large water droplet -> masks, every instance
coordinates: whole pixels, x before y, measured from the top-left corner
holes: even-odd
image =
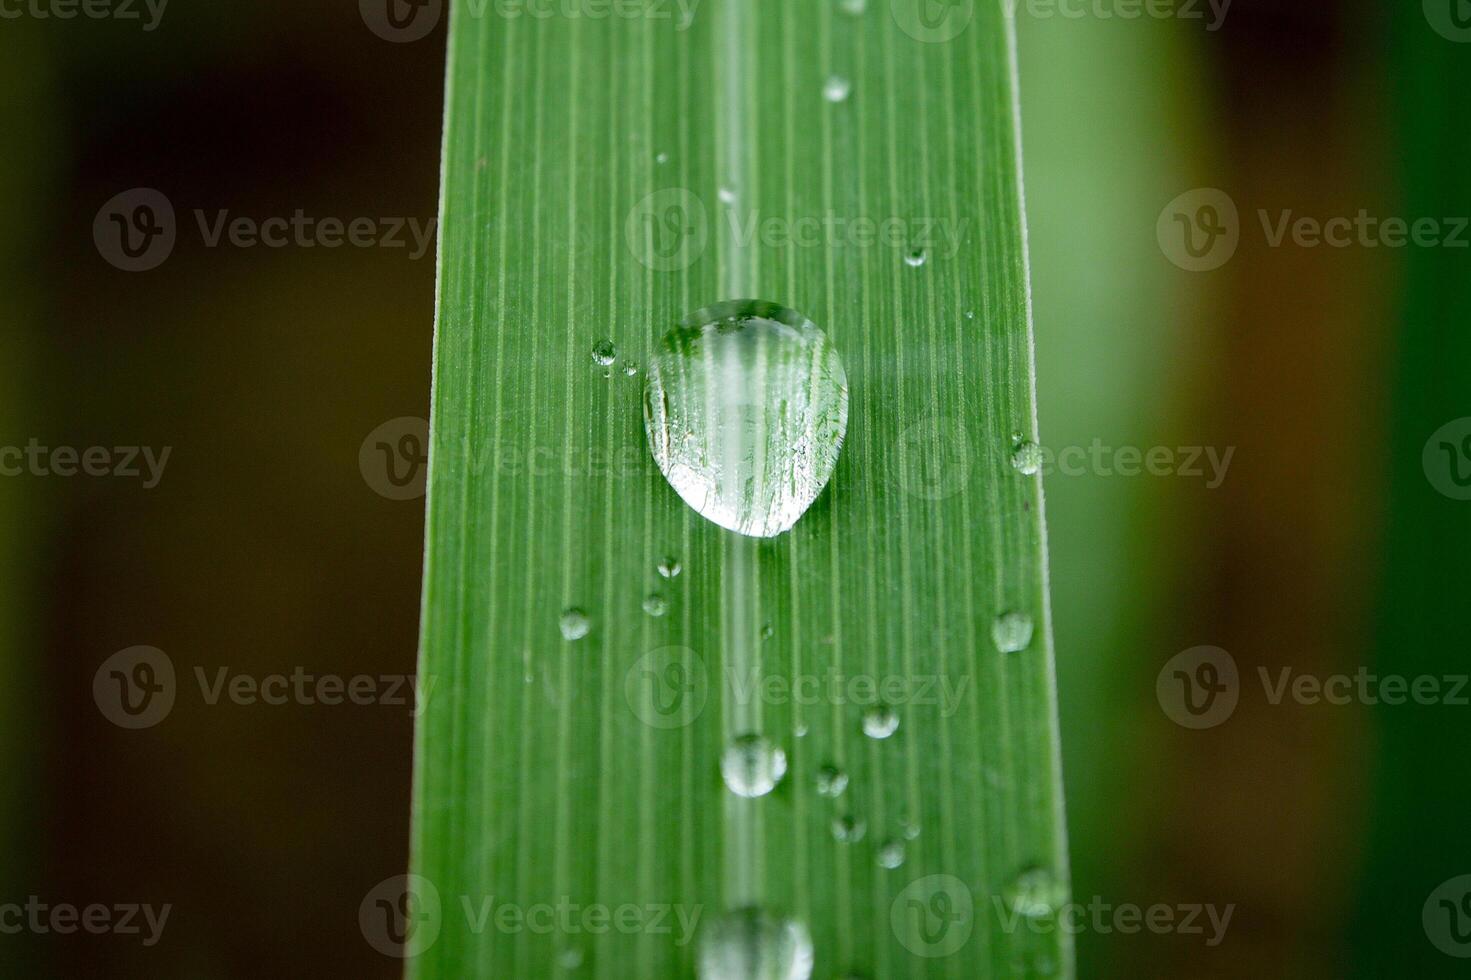
[[[737,736],[723,752],[720,765],[723,779],[730,790],[740,796],[753,798],[763,796],[770,792],[785,775],[787,764],[785,753],[762,736],[752,734]]]
[[[568,607],[561,615],[559,621],[559,628],[562,635],[568,641],[578,640],[588,634],[590,627],[590,620],[584,611],[576,607]]]
[[[612,364],[616,358],[616,348],[612,341],[604,339],[598,342],[592,349],[592,357],[595,363],[606,367]]]
[[[663,596],[657,593],[652,593],[644,599],[642,606],[643,610],[649,615],[655,617],[662,617],[667,612],[668,606],[667,602]]]
[[[1026,613],[1013,611],[998,616],[992,625],[992,638],[998,650],[1003,653],[1016,653],[1026,648],[1030,643],[1034,629],[1032,620]]]
[[[865,712],[862,719],[862,725],[864,733],[873,739],[886,739],[894,733],[899,724],[899,715],[889,706],[875,706]]]
[[[682,565],[678,558],[670,556],[661,560],[657,567],[658,574],[667,579],[671,579],[676,577],[682,572]]]
[[[846,432],[848,397],[846,372],[823,332],[797,311],[760,301],[738,299],[695,312],[665,336],[649,368],[645,399],[645,425],[650,448],[663,475],[687,504],[717,525],[751,536],[770,537],[792,528],[830,479]]]
[[[809,980],[813,969],[813,949],[809,933],[799,922],[772,914],[760,908],[746,907],[727,913],[707,927],[700,940],[697,975],[702,980]]]

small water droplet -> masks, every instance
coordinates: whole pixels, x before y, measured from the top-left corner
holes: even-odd
[[[1030,616],[1023,612],[1011,611],[998,616],[992,625],[992,638],[998,650],[1003,653],[1015,653],[1027,648],[1032,638],[1034,627]]]
[[[1021,872],[1006,890],[1006,898],[1014,912],[1031,919],[1042,919],[1053,915],[1066,899],[1066,888],[1048,871],[1039,867],[1032,867]]]
[[[848,407],[847,377],[840,359],[821,330],[798,312],[767,302],[740,299],[695,312],[662,339],[658,355],[649,363],[645,396],[645,426],[650,449],[663,475],[687,505],[715,524],[750,536],[772,537],[793,527],[831,478],[846,430]]]
[[[1039,446],[1031,441],[1023,440],[1014,449],[1011,458],[1011,465],[1019,472],[1025,475],[1034,475],[1040,470],[1042,462],[1042,452]]]
[[[891,736],[896,730],[899,724],[899,717],[892,707],[884,705],[870,707],[863,715],[862,726],[864,733],[868,736],[875,739],[885,739]]]
[[[663,596],[657,593],[652,593],[645,598],[642,604],[643,610],[649,615],[655,617],[662,617],[667,612],[668,606],[667,602]]]
[[[678,558],[670,556],[661,560],[657,567],[659,575],[667,579],[672,579],[680,575],[682,569],[682,565]]]
[[[820,768],[817,774],[817,792],[824,797],[835,798],[841,795],[847,787],[849,779],[846,773],[834,766],[827,765]]]
[[[966,311],[964,315],[966,320],[974,320],[975,316],[974,311]]]
[[[564,969],[577,969],[583,964],[583,953],[581,949],[577,947],[568,947],[561,952],[558,958],[559,965]]]
[[[813,948],[807,929],[797,921],[776,915],[756,907],[745,907],[727,913],[708,926],[702,934],[699,946],[697,975],[702,980],[810,980],[813,968]]]
[[[592,358],[598,364],[606,367],[612,364],[616,358],[616,348],[612,341],[604,339],[598,342],[592,349]]]
[[[900,830],[901,834],[905,839],[910,840],[916,839],[920,834],[921,831],[918,823],[909,819],[903,819],[900,824]]]
[[[736,204],[738,198],[736,193],[732,188],[726,187],[720,187],[717,192],[719,201],[723,204],[728,205],[732,205]]]
[[[826,80],[823,90],[824,97],[828,102],[837,103],[846,100],[851,91],[851,84],[849,80],[841,76],[833,75]]]
[[[590,628],[590,621],[587,615],[582,609],[575,607],[569,607],[562,612],[559,621],[560,632],[565,640],[574,641],[586,636]]]
[[[861,15],[865,12],[867,5],[867,0],[839,0],[840,9],[845,13],[855,16]]]
[[[905,861],[905,845],[903,840],[891,839],[884,843],[879,849],[876,856],[878,864],[885,868],[892,869],[900,867]]]
[[[833,835],[839,843],[856,843],[864,837],[866,830],[866,825],[864,821],[851,815],[845,815],[835,819],[832,824]]]
[[[774,635],[775,631],[771,623],[765,623],[760,630],[760,635],[763,640],[770,640]]]
[[[636,364],[632,362],[627,362],[622,370],[624,374],[631,377],[637,374],[638,368]]]
[[[661,165],[667,163],[669,159],[669,155],[665,152],[659,152],[656,156],[656,162]]]
[[[727,787],[739,796],[752,798],[766,795],[781,781],[788,767],[785,753],[762,736],[747,734],[736,737],[725,750],[721,759],[721,772]]]
[[[905,254],[904,260],[909,266],[914,267],[923,266],[927,260],[927,254],[925,250],[921,248],[916,248]]]
[[[794,728],[794,733],[796,737],[801,738],[805,737],[808,733],[808,725],[804,722],[798,722]]]

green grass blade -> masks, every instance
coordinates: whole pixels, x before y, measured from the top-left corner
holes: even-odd
[[[1071,944],[1058,929],[1017,921],[1005,897],[1017,882],[1066,881],[1040,481],[1010,465],[1016,437],[1036,439],[1012,30],[1000,4],[956,4],[932,27],[900,0],[850,15],[835,3],[704,0],[686,25],[677,6],[647,5],[644,16],[509,18],[465,2],[452,12],[421,673],[434,688],[418,729],[409,954],[414,977],[692,976],[698,935],[728,908],[749,903],[804,922],[815,949],[815,976],[1057,975],[1071,972]],[[643,372],[662,334],[692,310],[734,297],[772,300],[811,316],[841,353],[851,388],[847,439],[830,484],[791,532],[766,541],[738,537],[698,517],[661,478],[644,443]],[[791,768],[774,793],[752,801],[733,797],[719,777],[720,749],[739,732],[759,731],[786,751]],[[647,678],[667,677],[671,662],[687,670],[672,719],[649,712]],[[1002,655],[991,637],[996,617],[1015,610],[1037,624],[1025,649]],[[864,706],[881,694],[900,714],[898,733],[878,741],[862,734]],[[820,767],[839,766],[851,781],[836,801],[814,791]],[[591,631],[569,643],[557,623],[567,607],[586,610]],[[863,840],[840,844],[830,828],[844,814],[864,821]],[[904,864],[885,869],[877,855],[888,841],[904,841]],[[591,354],[606,339],[620,352],[609,375]],[[823,98],[831,75],[852,83],[846,100]],[[672,581],[655,572],[667,554],[684,565]],[[658,591],[668,614],[648,616],[642,602]]]
[[[1380,574],[1375,649],[1370,674],[1384,679],[1384,698],[1373,705],[1374,780],[1368,834],[1355,913],[1348,932],[1353,977],[1454,975],[1467,952],[1465,913],[1471,888],[1471,848],[1465,830],[1465,815],[1471,811],[1471,783],[1448,773],[1447,752],[1467,741],[1465,696],[1456,679],[1466,675],[1464,632],[1466,598],[1471,589],[1471,532],[1464,487],[1464,453],[1450,453],[1471,430],[1466,367],[1471,361],[1471,297],[1466,288],[1466,251],[1448,246],[1407,248],[1402,255],[1404,280],[1392,364],[1393,409],[1388,435],[1383,567]],[[1397,157],[1403,216],[1410,220],[1471,214],[1471,179],[1457,162],[1471,150],[1471,131],[1444,121],[1461,106],[1456,94],[1471,78],[1471,50],[1449,20],[1456,8],[1408,5],[1392,10],[1387,50],[1401,151]],[[1431,682],[1441,703],[1390,700],[1390,677],[1414,688]]]

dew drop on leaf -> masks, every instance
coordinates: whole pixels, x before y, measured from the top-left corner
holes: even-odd
[[[1030,616],[1023,612],[1011,611],[998,616],[992,625],[992,639],[998,650],[1003,653],[1016,653],[1026,648],[1030,643],[1034,629]]]
[[[851,84],[849,80],[841,76],[834,75],[829,77],[824,84],[823,93],[824,97],[828,102],[835,103],[845,101],[851,92]]]
[[[1006,900],[1016,914],[1032,919],[1042,919],[1054,915],[1065,899],[1065,888],[1048,870],[1033,866],[1021,872],[1006,889]]]
[[[559,629],[564,639],[570,641],[578,640],[587,635],[590,628],[590,620],[584,611],[576,607],[569,607],[562,612],[559,621]]]
[[[743,907],[725,914],[705,928],[699,944],[697,974],[700,980],[809,980],[813,969],[813,946],[806,928],[797,921],[776,915],[757,907]]]
[[[905,861],[905,845],[903,840],[892,839],[885,842],[878,850],[876,857],[878,864],[882,867],[890,869],[899,868]]]
[[[848,777],[846,773],[834,766],[829,765],[821,767],[817,774],[817,791],[821,796],[835,798],[842,794],[848,784]]]
[[[1042,453],[1040,447],[1029,441],[1023,441],[1012,451],[1011,464],[1016,470],[1024,475],[1034,475],[1040,470],[1042,462]]]
[[[727,787],[739,796],[751,798],[763,796],[771,792],[787,772],[787,760],[784,752],[764,737],[752,733],[735,737],[723,752],[720,764],[722,776]]]
[[[856,843],[862,839],[866,830],[866,825],[864,821],[851,815],[845,815],[834,819],[832,828],[835,839],[841,843]]]
[[[863,715],[862,726],[864,733],[868,736],[875,739],[885,739],[893,735],[899,724],[899,717],[892,707],[885,706],[875,706],[868,709]]]
[[[665,336],[648,368],[645,395],[645,427],[650,449],[662,474],[686,504],[713,523],[749,536],[771,537],[790,529],[815,500],[832,475],[846,431],[848,408],[847,378],[842,363],[823,331],[797,311],[760,301],[738,299],[695,312]]]

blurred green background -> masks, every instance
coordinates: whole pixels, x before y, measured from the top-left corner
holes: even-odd
[[[1470,44],[1453,41],[1456,4],[1234,1],[1215,31],[1207,4],[1180,4],[1172,17],[1099,16],[1130,5],[1020,3],[1018,23],[1042,434],[1047,447],[1232,447],[1226,478],[1051,473],[1046,482],[1074,900],[1124,904],[1235,904],[1226,938],[1085,930],[1078,938],[1081,977],[1452,976],[1465,964],[1437,947],[1421,913],[1437,886],[1471,870],[1464,760],[1471,707],[1270,703],[1256,673],[1464,675],[1471,505],[1437,490],[1421,461],[1430,434],[1471,412],[1471,268],[1465,248],[1272,245],[1257,215],[1448,217],[1471,214]],[[357,927],[363,895],[406,863],[412,717],[406,705],[208,704],[192,685],[194,672],[408,675],[414,667],[423,500],[384,497],[358,467],[362,441],[387,420],[427,413],[434,259],[407,248],[209,246],[193,215],[431,220],[436,209],[444,25],[419,40],[391,44],[369,29],[355,4],[170,2],[154,30],[120,19],[4,17],[0,33],[0,445],[171,447],[161,480],[23,474],[0,477],[0,784],[0,903],[170,903],[170,920],[155,946],[127,936],[0,931],[0,972],[7,976],[239,977],[398,974]],[[167,651],[185,691],[161,724],[132,732],[110,722],[93,698],[93,676],[112,653],[141,643]],[[1173,723],[1156,698],[1155,677],[1174,654],[1203,644],[1229,650],[1241,673],[1240,703],[1224,725],[1194,731]],[[162,190],[178,214],[178,243],[158,268],[130,274],[104,260],[92,230],[104,201],[137,186]],[[1240,212],[1240,248],[1220,269],[1186,272],[1167,256],[1155,224],[1169,201],[1202,186],[1225,190]]]

